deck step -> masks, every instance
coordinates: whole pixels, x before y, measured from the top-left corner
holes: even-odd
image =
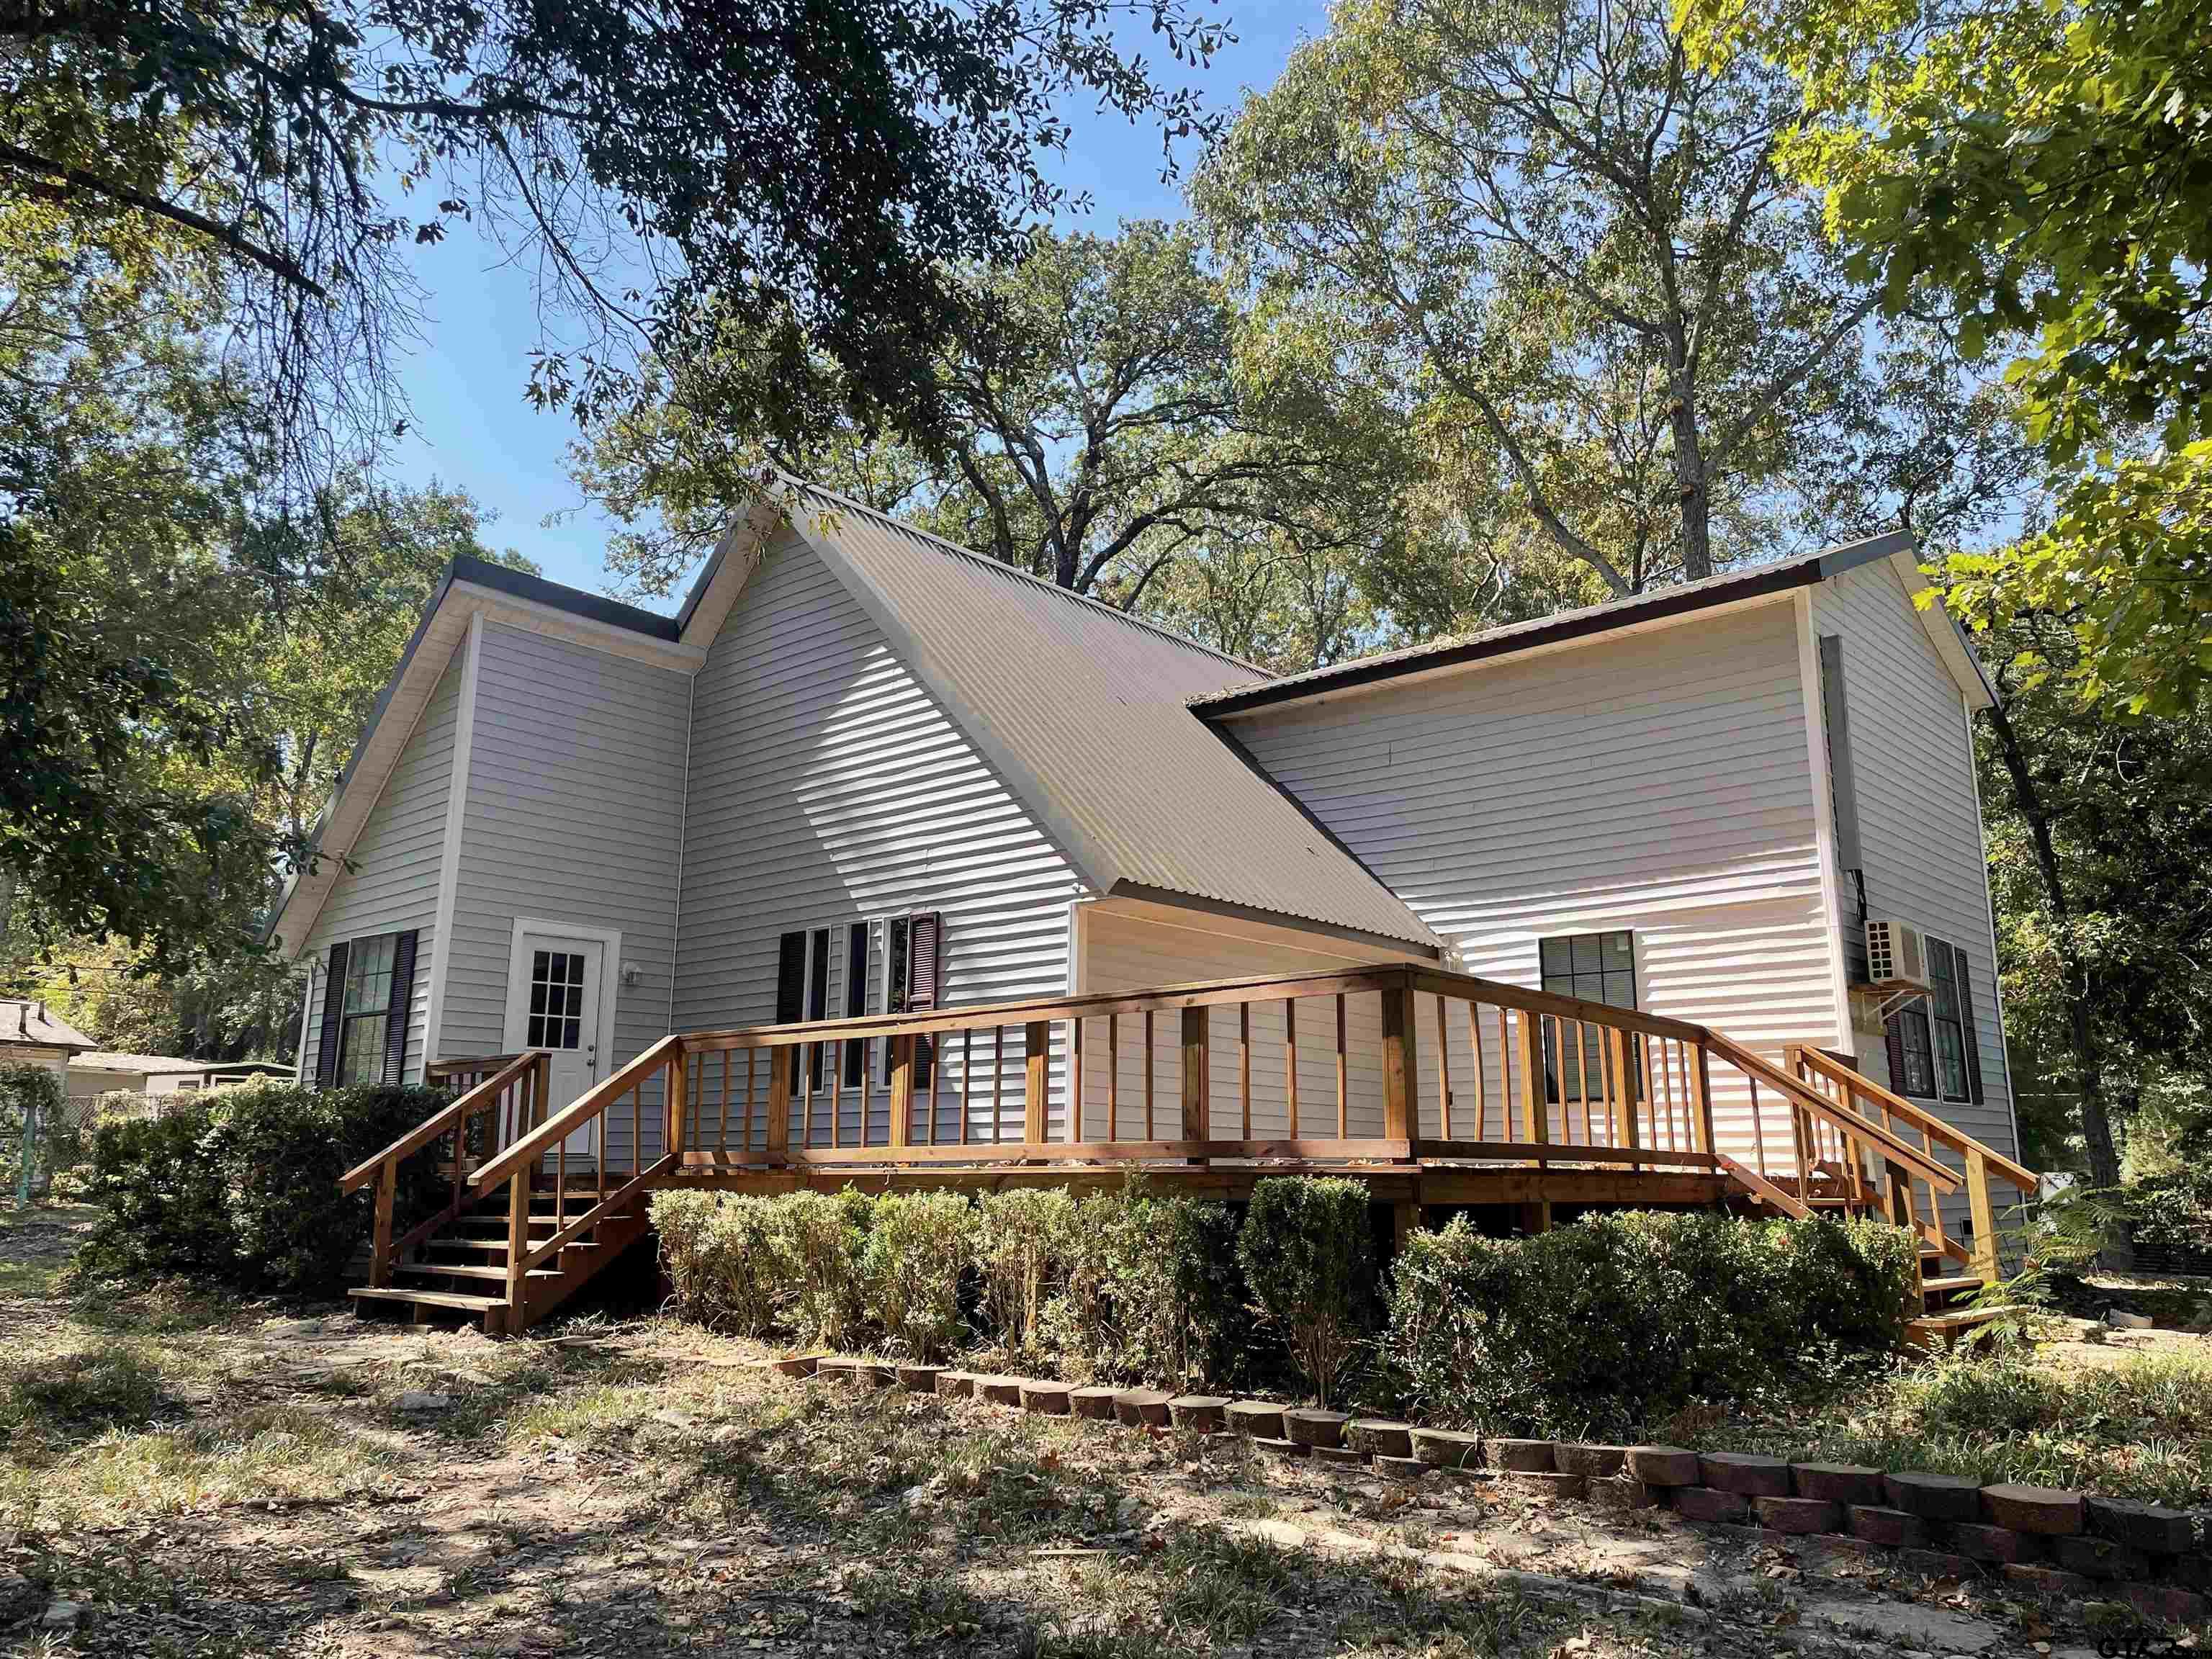
[[[508,1249],[503,1231],[497,1239],[465,1237],[449,1235],[438,1237],[426,1242],[422,1247],[425,1250],[443,1249],[469,1252],[504,1255]],[[599,1247],[592,1240],[573,1241],[563,1246],[564,1249],[594,1249]]]
[[[1980,1290],[1984,1283],[1978,1275],[1970,1273],[1926,1277],[1923,1280],[1923,1291],[1928,1293],[1947,1293],[1966,1290]]]
[[[348,1296],[359,1300],[426,1305],[471,1313],[481,1313],[507,1306],[505,1298],[456,1292],[396,1287],[358,1286],[349,1288]]]
[[[480,1279],[504,1283],[508,1276],[505,1266],[489,1266],[468,1263],[417,1263],[401,1267],[398,1271],[411,1274]],[[557,1269],[535,1268],[527,1271],[526,1277],[533,1279],[554,1279],[562,1276]]]

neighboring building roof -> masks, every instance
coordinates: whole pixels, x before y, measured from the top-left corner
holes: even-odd
[[[1440,942],[1399,897],[1189,710],[1189,702],[1251,679],[1255,666],[955,544],[820,487],[787,477],[779,481],[789,522],[841,576],[906,659],[1097,892],[1205,902],[1237,910],[1283,916],[1433,951]]]
[[[1650,590],[1612,601],[1455,638],[1359,658],[1315,670],[1249,683],[1193,701],[1194,708],[1210,719],[1414,675],[1449,670],[1514,653],[1577,641],[1708,609],[1810,586],[1877,559],[1889,558],[1912,588],[1927,586],[1913,561],[1915,544],[1909,533],[1899,532],[1796,557],[1737,568],[1705,580]],[[1968,696],[1984,706],[1990,692],[1954,621],[1938,605],[1921,614],[1937,651]]]
[[[77,1067],[152,1075],[200,1073],[221,1066],[221,1062],[177,1057],[116,1051],[93,1051],[73,1055],[70,1064]]]
[[[0,1046],[31,1046],[89,1050],[94,1048],[93,1040],[52,1012],[43,1001],[27,999],[0,999]]]

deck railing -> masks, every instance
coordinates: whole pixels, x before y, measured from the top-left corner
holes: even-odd
[[[340,1193],[351,1193],[374,1181],[375,1193],[369,1284],[388,1285],[393,1268],[412,1249],[456,1218],[467,1202],[471,1166],[526,1135],[549,1112],[550,1055],[538,1053],[433,1062],[426,1067],[426,1081],[461,1089],[453,1103],[341,1176]],[[452,1164],[452,1197],[443,1207],[395,1240],[393,1232],[398,1174],[404,1162],[416,1157],[442,1157]]]
[[[1910,1188],[1906,1195],[1908,1222],[1942,1255],[1964,1263],[1985,1284],[1996,1284],[1999,1275],[1996,1213],[1992,1178],[2031,1194],[2038,1186],[2037,1175],[1929,1111],[1856,1072],[1843,1059],[1811,1045],[1791,1045],[1786,1054],[1791,1072],[1838,1107],[1895,1135],[1914,1134],[1927,1161],[1936,1164],[1939,1147],[1960,1159],[1972,1227],[1971,1243],[1949,1235],[1934,1185],[1922,1182],[1925,1203],[1915,1203]]]
[[[1774,1062],[1704,1025],[1412,964],[1358,968],[665,1036],[561,1111],[531,1110],[467,1172],[466,1189],[483,1199],[507,1186],[509,1299],[532,1270],[655,1183],[732,1170],[854,1173],[905,1167],[1292,1161],[1362,1169],[1469,1163],[1723,1173],[1770,1206],[1796,1215],[1837,1197],[1929,1234],[1911,1194],[1925,1188],[1935,1238],[1944,1238],[1936,1199],[1960,1184],[1934,1149],[1962,1144],[1971,1165],[2033,1182],[2033,1176],[1863,1079],[1838,1091],[1827,1057]],[[532,1076],[542,1097],[544,1056],[470,1062],[480,1081],[450,1109],[347,1177],[355,1185],[465,1121]],[[588,1186],[573,1191],[571,1141],[594,1128]],[[532,1226],[531,1193],[545,1173],[556,1191],[550,1229]],[[378,1252],[382,1270],[427,1229]]]

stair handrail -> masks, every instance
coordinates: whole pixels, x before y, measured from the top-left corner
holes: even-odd
[[[1937,1115],[1856,1070],[1825,1049],[1808,1045],[1792,1045],[1791,1056],[1838,1085],[1880,1103],[1891,1115],[1905,1118],[1935,1140],[1963,1156],[1978,1153],[1990,1171],[2022,1191],[2033,1192],[2040,1185],[2038,1175]]]
[[[470,1182],[474,1192],[482,1197],[520,1170],[526,1170],[577,1129],[601,1115],[631,1088],[684,1051],[685,1037],[672,1033],[658,1040],[626,1065],[479,1167]]]
[[[1870,1144],[1886,1163],[1894,1163],[1942,1194],[1958,1190],[1960,1176],[1889,1130],[1856,1112],[1850,1112],[1734,1040],[1707,1027],[1705,1038],[1710,1051],[1735,1065],[1748,1077],[1768,1085],[1810,1115],[1850,1138]]]
[[[511,1057],[501,1056],[480,1063],[498,1065],[501,1068],[380,1151],[344,1173],[339,1179],[340,1194],[349,1194],[367,1183],[386,1164],[395,1164],[453,1130],[490,1106],[537,1061],[538,1051],[526,1051]]]

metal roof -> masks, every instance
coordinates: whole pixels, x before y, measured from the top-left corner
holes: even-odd
[[[1601,604],[1492,629],[1475,635],[1434,641],[1278,678],[1251,681],[1194,700],[1192,707],[1211,718],[1417,673],[1433,672],[1546,645],[1559,643],[1715,606],[1814,585],[1872,560],[1914,550],[1912,536],[1901,531],[1828,550],[1730,570],[1698,581],[1656,588]]]
[[[823,488],[787,477],[781,483],[791,523],[840,573],[907,660],[1097,891],[1189,898],[1435,950],[1440,942],[1405,903],[1190,709],[1191,702],[1251,680],[1255,666],[927,533]]]
[[[222,1066],[223,1062],[118,1051],[89,1051],[73,1057],[72,1064],[88,1069],[106,1070],[154,1075],[195,1073]]]

